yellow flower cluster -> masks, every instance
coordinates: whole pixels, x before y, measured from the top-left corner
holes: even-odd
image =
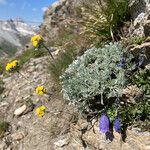
[[[46,93],[46,90],[44,86],[38,86],[36,89],[36,93],[40,95],[42,95]]]
[[[39,45],[43,40],[41,36],[40,35],[36,35],[32,37],[31,40],[32,43],[34,47],[40,46]]]
[[[45,115],[45,111],[46,107],[45,106],[41,106],[37,108],[36,111],[37,116],[41,118],[42,117]]]
[[[18,62],[19,61],[15,60],[11,62],[6,65],[6,71],[11,71],[17,68],[18,66]]]

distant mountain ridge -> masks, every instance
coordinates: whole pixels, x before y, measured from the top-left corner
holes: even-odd
[[[29,25],[20,19],[9,19],[11,20],[4,21],[0,21],[0,56],[8,55],[12,55],[18,50],[22,49],[29,41],[31,36],[35,34],[38,30],[38,28],[33,26]]]

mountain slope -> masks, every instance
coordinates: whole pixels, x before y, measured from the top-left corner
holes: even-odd
[[[29,42],[30,37],[36,33],[36,29],[20,20],[10,20],[6,21],[1,21],[0,24],[0,55],[11,55],[16,51],[19,49],[22,49],[23,46]]]

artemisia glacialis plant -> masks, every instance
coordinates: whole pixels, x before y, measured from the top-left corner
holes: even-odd
[[[121,97],[123,88],[126,86],[127,82],[125,75],[126,70],[131,67],[130,66],[130,60],[134,57],[129,53],[125,53],[126,50],[118,43],[109,43],[111,44],[107,45],[103,48],[92,48],[86,51],[82,56],[77,58],[77,60],[74,60],[72,64],[68,67],[62,76],[60,77],[62,86],[62,91],[64,98],[74,103],[78,104],[78,106],[83,110],[96,109],[98,106],[98,110],[104,104],[108,103],[109,99],[109,98],[116,97]],[[126,54],[126,57],[123,56]]]

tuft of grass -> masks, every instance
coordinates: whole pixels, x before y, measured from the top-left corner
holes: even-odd
[[[82,34],[84,34],[86,38],[90,39],[97,47],[101,46],[104,43],[111,41],[112,39],[115,40],[119,39],[120,28],[123,26],[124,22],[124,21],[128,20],[128,4],[127,0],[104,0],[106,1],[98,0],[83,0],[81,10],[82,8],[82,12],[83,20],[81,21],[81,25],[83,26],[82,30]]]
[[[1,119],[0,124],[0,137],[2,138],[3,137],[5,132],[7,131],[9,127],[9,123],[5,121],[2,121]]]

